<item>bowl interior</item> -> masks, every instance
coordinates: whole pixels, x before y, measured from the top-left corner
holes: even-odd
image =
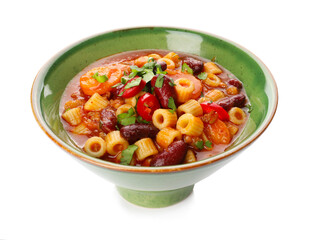
[[[239,138],[230,146],[229,150],[235,148],[244,143],[260,132],[264,125],[269,123],[275,111],[277,103],[277,92],[275,83],[270,73],[264,65],[256,57],[246,50],[234,43],[216,36],[190,30],[185,30],[173,28],[153,27],[149,28],[139,28],[120,30],[99,35],[81,41],[67,48],[59,53],[46,64],[38,74],[33,89],[33,95],[37,96],[37,102],[41,117],[49,130],[61,140],[65,146],[75,150],[81,154],[88,158],[69,138],[60,121],[59,112],[59,102],[65,88],[70,80],[85,67],[98,59],[114,54],[126,51],[144,49],[164,49],[184,52],[197,55],[209,59],[216,57],[216,61],[237,76],[243,83],[253,108],[247,126]]]

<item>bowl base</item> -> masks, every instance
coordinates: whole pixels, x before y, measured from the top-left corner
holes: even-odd
[[[158,208],[170,206],[183,200],[189,196],[192,193],[194,185],[191,185],[186,187],[172,190],[164,191],[142,191],[129,189],[117,186],[117,189],[121,196],[128,201],[136,205],[149,208]]]

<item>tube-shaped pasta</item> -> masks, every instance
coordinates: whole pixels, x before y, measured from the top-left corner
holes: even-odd
[[[176,80],[175,81],[176,86],[174,87],[176,91],[177,97],[177,101],[181,103],[184,103],[191,99],[192,95],[193,92],[195,88],[194,84],[190,79],[184,78],[180,78]]]
[[[127,148],[129,144],[128,144],[127,140],[122,137],[120,133],[120,131],[113,131],[111,132],[110,132],[106,135],[105,140],[107,143],[107,152],[111,155],[115,155],[119,153],[121,151]]]
[[[157,129],[162,129],[166,127],[174,127],[177,121],[177,116],[176,112],[173,113],[166,109],[158,109],[153,113],[152,120],[152,121],[155,127],[159,128]]]
[[[109,103],[109,101],[103,98],[100,94],[96,93],[94,93],[85,104],[84,107],[85,110],[90,111],[99,111],[105,108]]]
[[[156,137],[156,142],[163,148],[167,148],[170,144],[176,140],[180,140],[182,139],[182,135],[181,132],[175,129],[169,127],[165,127],[167,128],[164,128],[160,131],[158,133]]]
[[[146,93],[142,91],[141,92],[134,96],[135,97],[127,98],[125,99],[125,103],[128,104],[129,104],[134,107],[136,106],[137,101],[141,95],[142,97],[142,95]]]
[[[213,62],[208,62],[204,64],[204,71],[208,73],[217,74],[222,73],[222,70]]]
[[[144,138],[134,143],[138,148],[135,152],[137,157],[139,161],[143,160],[148,157],[154,155],[158,153],[158,151],[151,138]]]
[[[175,52],[171,52],[167,54],[163,57],[166,58],[167,58],[173,61],[174,62],[176,67],[177,67],[179,62],[179,58],[178,54],[175,53]]]
[[[229,95],[235,95],[239,93],[237,92],[239,92],[237,87],[233,86],[230,87],[226,89],[228,90],[226,90]]]
[[[203,131],[203,127],[204,127],[202,120],[200,118],[196,117],[189,113],[185,113],[187,114],[184,114],[178,119],[176,127],[182,134],[185,134],[191,136],[200,136]]]
[[[204,96],[214,102],[226,96],[225,95],[222,91],[221,91],[217,89],[214,89],[210,91]]]
[[[84,146],[84,149],[87,154],[94,157],[100,157],[104,155],[106,151],[106,142],[100,137],[90,137],[86,142]]]
[[[85,135],[90,133],[91,131],[87,128],[86,124],[82,123],[80,123],[80,124],[76,126],[76,127],[71,130],[72,133],[81,135]]]
[[[69,124],[74,126],[80,124],[82,120],[81,109],[79,107],[75,107],[77,108],[70,109],[66,111],[62,114],[63,119],[69,123]]]
[[[227,122],[225,123],[231,135],[233,136],[238,132],[239,128],[231,123]]]
[[[119,107],[118,108],[116,112],[116,116],[118,116],[120,114],[125,113],[131,108],[133,108],[133,106],[129,104],[124,104]]]
[[[242,124],[242,122],[243,124],[246,118],[246,115],[244,111],[240,108],[236,107],[231,108],[228,112],[230,121],[235,124],[238,125]]]
[[[189,149],[187,152],[183,163],[190,163],[195,162],[197,161],[195,155],[193,151]]]
[[[203,115],[203,111],[201,106],[199,102],[193,99],[192,99],[179,106],[177,110],[178,115],[182,115],[186,113],[189,113],[195,116],[199,116]]]
[[[204,83],[208,85],[209,86],[214,87],[218,87],[220,85],[221,81],[219,77],[218,77],[214,74],[209,73],[207,78],[204,81]]]
[[[198,103],[200,104],[206,101],[211,101],[211,100],[205,97],[200,97],[202,98],[198,99]]]
[[[171,69],[171,70],[175,69],[175,65],[174,61],[168,58],[161,58],[157,60],[158,62],[162,61],[166,63],[167,65],[167,69]]]

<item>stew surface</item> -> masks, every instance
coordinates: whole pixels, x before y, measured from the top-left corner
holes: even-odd
[[[180,52],[174,52],[159,50],[141,50],[118,54],[98,60],[84,69],[72,79],[66,88],[60,103],[60,115],[64,127],[74,142],[88,154],[103,160],[127,165],[146,166],[164,166],[195,162],[213,156],[222,152],[239,136],[246,123],[249,116],[250,106],[242,82],[231,73],[216,62]]]

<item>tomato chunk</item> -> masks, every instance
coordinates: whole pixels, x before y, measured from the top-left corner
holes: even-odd
[[[138,100],[137,107],[137,112],[143,119],[147,121],[151,121],[152,120],[152,116],[155,110],[156,110],[160,108],[160,105],[156,97],[153,95],[149,93],[145,93],[145,94],[141,96]]]
[[[120,91],[122,97],[125,98],[130,98],[136,95],[141,91],[143,90],[147,82],[142,79],[141,80],[139,84],[139,85],[128,88],[126,87],[131,85],[128,84],[131,84],[133,81],[133,83],[138,80],[139,77],[137,76],[128,81],[125,85]]]
[[[229,120],[229,116],[226,110],[217,104],[212,102],[204,102],[200,104],[204,112],[204,113],[208,113],[212,111],[213,111],[217,112],[219,119],[223,121],[227,121]]]

